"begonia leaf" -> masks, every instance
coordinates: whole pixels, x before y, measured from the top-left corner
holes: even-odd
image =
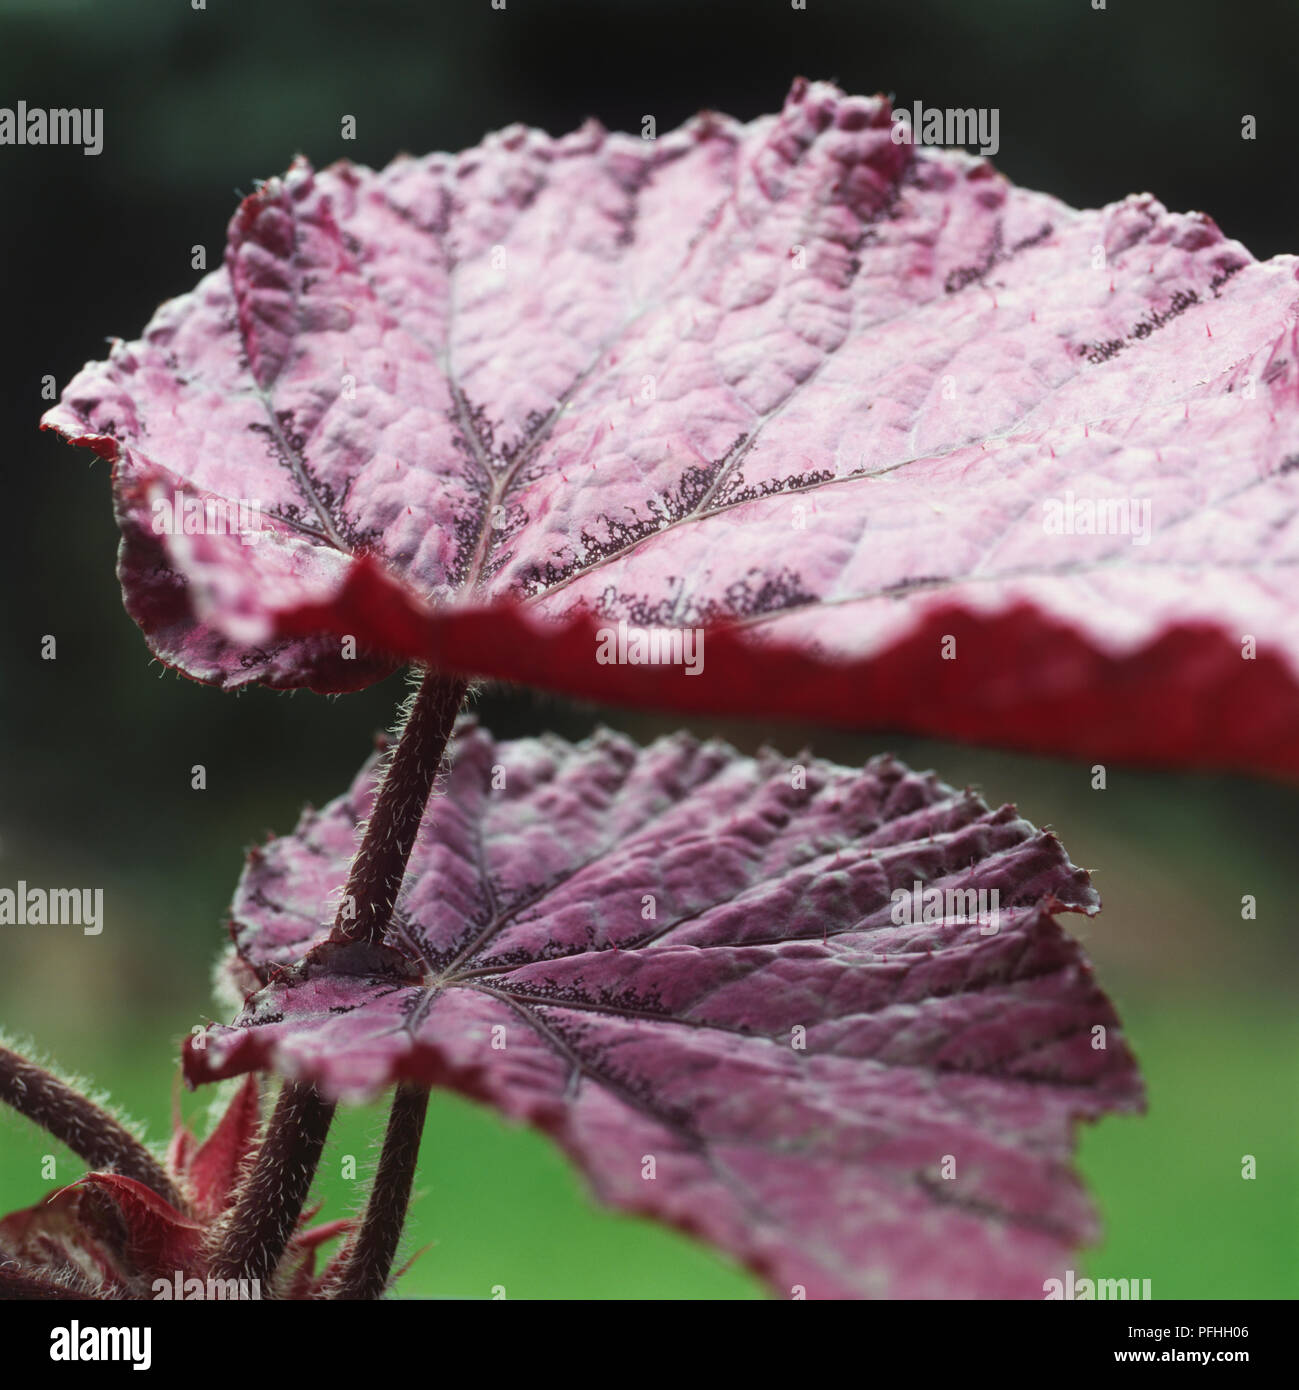
[[[195,1083],[269,1066],[334,1098],[364,1099],[399,1080],[453,1088],[552,1134],[607,1203],[682,1227],[743,1261],[785,1296],[1037,1296],[1095,1230],[1092,1210],[1070,1166],[1075,1121],[1142,1107],[1142,1086],[1113,1009],[1053,911],[1096,912],[1097,893],[1051,833],[883,756],[854,771],[811,758],[744,757],[723,744],[674,735],[643,749],[609,732],[573,746],[553,736],[502,743],[463,720],[446,785],[417,839],[390,931],[382,945],[329,939],[357,828],[373,807],[375,764],[340,798],[251,855],[233,905],[231,974],[252,992],[232,1027],[214,1026],[186,1043],[186,1076]]]
[[[231,223],[225,263],[71,383],[44,423],[113,460],[125,601],[159,657],[201,681],[338,691],[365,686],[406,659],[612,702],[891,727],[1098,758],[1299,772],[1299,623],[1293,574],[1299,551],[1299,293],[1293,256],[1260,263],[1201,214],[1174,215],[1146,194],[1087,212],[1012,185],[985,160],[899,141],[888,102],[797,81],[781,113],[745,124],[709,112],[652,141],[587,125],[562,139],[515,126],[460,154],[398,159],[379,173],[345,162],[314,172],[303,159],[244,199]],[[618,626],[706,633],[701,670],[669,646],[665,663],[599,660],[600,643]]]

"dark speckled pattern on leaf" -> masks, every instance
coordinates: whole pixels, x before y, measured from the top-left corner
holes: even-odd
[[[678,734],[644,749],[607,732],[574,746],[554,737],[499,743],[468,720],[460,726],[445,796],[435,801],[414,851],[389,946],[341,946],[325,941],[357,833],[372,801],[372,764],[347,794],[251,856],[233,906],[234,976],[255,989],[233,1027],[215,1027],[185,1057],[191,1082],[270,1066],[340,1097],[365,1097],[398,1078],[418,1078],[486,1101],[553,1134],[608,1203],[689,1229],[764,1274],[783,1297],[802,1285],[810,1296],[1035,1296],[1095,1229],[1091,1208],[1070,1168],[1074,1120],[1141,1108],[1141,1084],[1114,1013],[1075,942],[1051,918],[1053,909],[1095,913],[1099,898],[1052,834],[884,756],[855,771],[811,759],[755,758]],[[925,886],[999,892],[998,931],[955,918],[903,926],[892,920],[893,890]]]
[[[899,728],[1106,760],[1299,772],[1299,526],[1299,338],[1295,257],[1258,262],[1202,214],[1173,214],[1147,194],[1084,212],[1008,182],[984,159],[894,141],[888,102],[797,81],[780,113],[746,124],[706,113],[651,141],[586,125],[561,139],[516,125],[459,154],[397,159],[378,172],[342,161],[318,172],[301,160],[245,198],[231,222],[224,265],[71,382],[44,425],[113,459],[124,598],[157,655],[200,681],[339,691],[366,686],[404,659],[613,702],[680,710],[795,715],[860,727]],[[616,622],[709,629],[704,672],[596,662],[597,629]],[[153,507],[181,490],[194,500],[259,501],[266,527],[256,545],[227,534],[153,534]],[[1046,522],[1074,494],[1086,509],[1122,507],[1122,524]]]

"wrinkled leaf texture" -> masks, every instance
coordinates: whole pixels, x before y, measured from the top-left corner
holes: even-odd
[[[330,1098],[363,1099],[401,1078],[452,1088],[552,1134],[608,1203],[685,1229],[737,1257],[786,1297],[1041,1297],[1045,1278],[1062,1276],[1071,1249],[1095,1235],[1093,1211],[1070,1167],[1075,1121],[1143,1106],[1141,1082],[1112,1007],[1051,911],[1096,912],[1100,900],[1054,836],[884,756],[855,771],[813,759],[746,758],[723,744],[674,735],[643,749],[607,731],[575,746],[552,736],[500,744],[470,721],[460,723],[447,787],[417,842],[386,945],[341,944],[328,938],[357,830],[373,806],[373,763],[342,798],[304,816],[295,833],[252,851],[233,906],[230,976],[250,993],[232,1027],[214,1026],[186,1046],[186,1075],[193,1084],[266,1067],[315,1084]],[[904,922],[893,895],[919,884],[943,892],[941,916],[921,906]],[[983,920],[948,890],[983,890]]]
[[[889,103],[798,80],[780,114],[745,124],[708,112],[654,141],[607,133],[594,122],[561,139],[515,126],[460,154],[398,159],[380,173],[344,162],[316,173],[302,160],[244,200],[230,225],[225,264],[73,381],[44,423],[114,460],[125,602],[160,658],[203,682],[340,690],[367,685],[403,658],[613,702],[884,726],[1086,756],[1291,772],[1299,769],[1295,504],[1299,491],[1295,258],[1258,262],[1201,214],[1173,215],[1147,194],[1086,212],[1011,185],[983,159],[893,141]],[[616,623],[707,628],[705,670],[597,663],[597,631]],[[175,493],[261,503],[268,533],[254,546],[224,535],[155,535],[152,504]],[[1130,534],[1050,534],[1047,504],[1150,506],[1148,544]],[[361,644],[355,660],[340,655],[340,633]]]

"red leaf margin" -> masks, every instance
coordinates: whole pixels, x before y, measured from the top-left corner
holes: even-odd
[[[960,190],[967,260],[978,237],[995,234],[987,264],[945,291],[990,294],[993,306],[1010,254],[997,256],[1003,205],[1022,223],[1054,216],[1076,240],[1098,238],[1112,254],[1109,309],[1085,299],[1029,348],[1076,353],[1158,303],[1181,270],[1195,268],[1205,282],[1188,312],[1126,339],[1163,343],[1157,368],[1133,367],[1128,395],[1121,389],[1128,356],[1090,368],[1102,417],[1089,424],[1140,455],[1136,417],[1151,421],[1147,444],[1181,451],[1189,496],[1221,504],[1222,515],[1193,518],[1218,571],[1201,569],[1193,547],[1177,546],[1149,571],[1157,602],[1130,585],[1099,596],[1093,616],[1070,578],[962,584],[882,600],[848,656],[798,629],[821,615],[792,609],[779,637],[760,641],[736,623],[707,621],[705,673],[694,679],[673,668],[597,666],[590,596],[566,613],[466,594],[456,606],[430,606],[362,546],[350,562],[313,555],[305,571],[288,556],[295,583],[274,592],[235,541],[161,544],[141,526],[141,499],[176,480],[160,463],[119,446],[130,430],[112,418],[132,408],[113,373],[168,370],[148,342],[116,348],[109,369],[88,368],[42,423],[114,460],[127,604],[162,658],[201,680],[342,692],[384,676],[400,658],[596,699],[693,712],[800,715],[838,724],[943,735],[1042,752],[1170,766],[1212,766],[1291,776],[1299,771],[1299,641],[1293,603],[1274,580],[1296,562],[1287,542],[1299,484],[1299,425],[1294,421],[1296,306],[1292,257],[1259,264],[1203,216],[1175,217],[1144,196],[1089,214],[1005,185],[982,160],[890,144],[888,105],[797,81],[781,115],[747,127],[707,114],[660,141],[674,159],[693,149],[742,147],[773,206],[806,175],[833,214],[848,209],[874,231],[892,215],[890,197],[950,186]],[[232,222],[228,264],[254,382],[266,388],[292,355],[283,297],[297,282],[296,200],[306,199],[314,235],[310,276],[354,275],[329,200],[311,193],[312,171],[303,162],[244,201]],[[630,179],[636,141],[620,145],[592,126],[560,142],[515,128],[445,165],[468,177],[481,168],[505,190],[528,163],[607,156],[616,181]],[[1107,453],[1067,414],[1038,440],[1075,449],[1074,472],[1103,465]],[[1234,425],[1222,409],[1245,375],[1262,381],[1262,399]],[[318,177],[340,191],[383,178],[342,163]],[[910,265],[911,278],[940,280],[953,248],[934,241],[931,266]],[[1239,494],[1265,482],[1271,511],[1233,512]],[[1271,547],[1265,567],[1238,583],[1263,525]],[[159,343],[170,341],[187,301],[175,301],[158,318]],[[844,229],[826,222],[827,275],[835,270]],[[359,636],[358,659],[344,662],[327,634]],[[1207,421],[1204,430],[1179,433],[1183,400]],[[978,437],[955,454],[972,474],[982,466]],[[1235,460],[1217,484],[1202,457]],[[285,542],[291,530],[272,523],[268,552]],[[1214,538],[1212,525],[1242,537],[1244,548]],[[955,636],[960,659],[943,660],[941,642]],[[1257,640],[1256,659],[1241,659],[1246,636]],[[1177,404],[1155,399],[1154,380]]]

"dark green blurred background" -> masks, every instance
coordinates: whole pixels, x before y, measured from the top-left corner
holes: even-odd
[[[244,846],[342,790],[390,716],[402,681],[336,701],[259,692],[229,697],[161,672],[119,604],[106,466],[35,431],[44,373],[63,383],[113,335],[135,337],[159,301],[191,287],[190,246],[204,243],[214,264],[237,196],[301,151],[320,164],[342,155],[379,165],[401,150],[457,149],[514,120],[560,132],[591,116],[633,130],[651,112],[662,131],[705,105],[747,118],[777,108],[796,72],[940,106],[998,106],[1002,169],[1014,180],[1089,206],[1149,188],[1173,209],[1205,209],[1260,257],[1299,248],[1295,164],[1299,13],[1292,0],[1111,1],[1101,13],[1087,0],[913,0],[909,4],[760,0],[741,6],[681,0],[562,3],[443,0],[432,3],[213,0],[199,13],[185,0],[0,0],[0,105],[103,106],[105,152],[0,148],[0,274],[3,278],[4,652],[0,659],[0,880],[103,886],[107,926],[98,939],[57,928],[0,928],[0,1026],[35,1036],[64,1065],[90,1075],[163,1136],[179,1037],[212,1013],[208,976]],[[906,739],[716,721],[694,726],[751,748],[764,740],[856,763],[884,746],[1056,827],[1075,860],[1095,870],[1106,911],[1080,930],[1144,1065],[1151,1095],[1148,1118],[1108,1121],[1082,1135],[1082,1166],[1106,1219],[1106,1243],[1083,1262],[1095,1274],[1152,1279],[1155,1296],[1294,1297],[1299,1291],[1299,1065],[1292,877],[1299,791],[1240,778],[1112,771],[1108,791],[1092,792],[1086,766]],[[757,1296],[753,1281],[681,1237],[596,1210],[550,1144],[452,1096],[433,1099],[410,1244],[432,1244],[403,1287],[407,1294],[528,1297]],[[513,694],[488,694],[479,710],[498,735],[552,728],[576,737],[601,718],[645,739],[673,723]],[[23,1121],[0,1115],[0,1210],[37,1199],[45,1140]],[[380,1111],[346,1115],[325,1165],[332,1206],[355,1204],[356,1186],[337,1178],[341,1154],[368,1154]],[[1240,920],[1241,894],[1257,895],[1258,921]],[[190,790],[192,764],[208,767],[208,790]],[[1258,118],[1258,140],[1240,140],[1243,114]],[[58,660],[39,659],[44,634],[58,638]],[[342,115],[357,117],[357,140],[340,140]],[[1258,1179],[1241,1180],[1243,1154],[1256,1156]]]

